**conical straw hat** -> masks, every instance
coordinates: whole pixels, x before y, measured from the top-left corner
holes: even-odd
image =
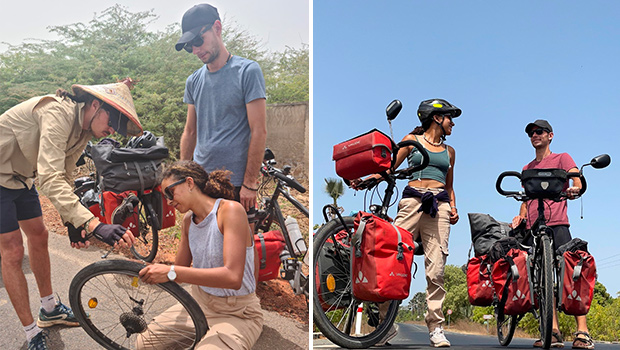
[[[138,136],[142,134],[143,129],[137,115],[129,87],[134,82],[130,79],[126,79],[121,82],[111,84],[95,85],[82,85],[74,84],[72,87],[74,94],[79,97],[86,93],[90,94],[103,101],[116,109],[130,121],[127,124],[127,136]]]

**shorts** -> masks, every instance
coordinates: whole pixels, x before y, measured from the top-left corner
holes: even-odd
[[[555,226],[548,226],[553,232],[553,247],[554,251],[557,251],[557,248],[564,244],[568,242],[572,239],[570,231],[568,225],[559,225]],[[533,243],[533,239],[531,235],[523,243],[526,245],[531,246]]]
[[[0,234],[11,232],[19,229],[19,221],[26,220],[42,216],[42,211],[38,194],[34,185],[31,189],[10,189],[0,186]]]

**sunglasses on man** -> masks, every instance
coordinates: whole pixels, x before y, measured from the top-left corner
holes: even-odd
[[[184,178],[168,186],[164,189],[164,194],[165,198],[171,201],[174,200],[174,195],[171,191],[171,189],[178,185],[182,184],[182,183],[186,182],[186,178]]]
[[[542,135],[544,131],[545,132],[549,133],[551,131],[545,128],[540,128],[538,129],[532,130],[528,132],[528,135],[530,138],[533,137],[534,134],[538,135]]]
[[[206,27],[202,30],[200,32],[193,40],[185,44],[184,48],[188,53],[192,53],[193,51],[193,47],[199,47],[203,45],[204,41],[202,37],[202,35],[212,28],[212,26],[210,27]]]

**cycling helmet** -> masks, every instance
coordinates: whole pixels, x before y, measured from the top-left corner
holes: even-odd
[[[150,132],[145,130],[141,136],[135,136],[131,138],[128,142],[126,147],[129,148],[149,148],[155,145],[157,141],[156,137]]]
[[[422,125],[428,119],[434,115],[438,115],[451,114],[453,119],[461,115],[461,110],[447,101],[443,99],[430,99],[421,102],[418,111],[418,116]]]

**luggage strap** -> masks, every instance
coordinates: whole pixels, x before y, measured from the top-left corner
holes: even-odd
[[[258,235],[259,238],[261,243],[261,249],[262,255],[260,261],[260,268],[258,269],[265,269],[266,267],[266,248],[265,241],[263,233],[259,232]]]
[[[575,267],[572,277],[573,281],[577,281],[579,278],[581,274],[584,261],[585,261],[585,257],[581,255],[580,256],[580,260]]]

